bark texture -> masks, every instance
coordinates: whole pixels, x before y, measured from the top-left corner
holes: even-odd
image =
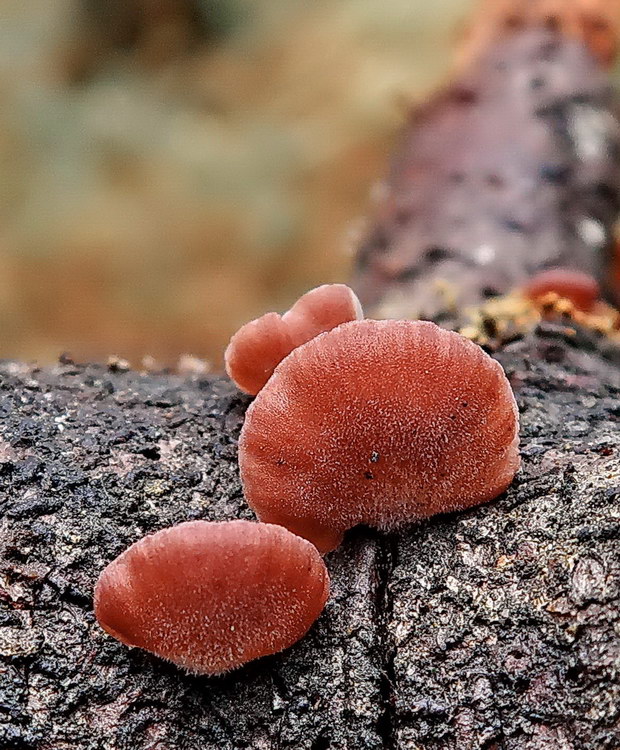
[[[499,356],[515,388],[522,416],[523,469],[505,497],[470,512],[436,519],[389,537],[362,528],[350,532],[343,547],[328,557],[334,596],[309,636],[293,648],[221,678],[191,677],[143,652],[127,649],[99,630],[92,615],[92,587],[102,566],[142,535],[183,520],[252,517],[242,500],[236,466],[236,441],[247,402],[224,379],[189,380],[62,364],[48,371],[7,363],[0,370],[1,617],[0,747],[13,750],[108,749],[302,748],[309,750],[372,748],[614,748],[620,746],[620,429],[620,371],[599,355],[590,337],[565,336],[557,326],[546,325],[527,339],[510,344]]]

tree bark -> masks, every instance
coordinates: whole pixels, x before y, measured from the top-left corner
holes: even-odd
[[[411,125],[405,129],[386,180],[375,193],[378,199],[374,219],[359,250],[353,284],[367,309],[383,317],[421,317],[444,322],[460,318],[464,308],[513,289],[538,271],[553,266],[569,266],[595,275],[604,285],[608,297],[617,299],[606,278],[613,244],[613,228],[620,206],[620,130],[616,102],[608,77],[581,43],[542,29],[512,35],[490,49],[445,90],[413,112]]]
[[[218,678],[190,676],[143,651],[128,649],[99,630],[92,612],[92,586],[104,565],[142,535],[185,520],[253,518],[243,499],[236,464],[236,442],[248,401],[224,378],[141,374],[67,362],[48,369],[7,362],[0,366],[0,665],[0,748],[15,750],[280,750],[428,749],[433,750],[609,750],[620,747],[620,370],[613,346],[605,336],[565,321],[543,322],[494,352],[509,376],[520,407],[523,467],[512,486],[501,498],[467,512],[434,518],[391,536],[364,528],[352,529],[341,548],[327,556],[333,591],[325,611],[306,638],[285,652]],[[572,226],[568,212],[540,210],[546,229],[518,240],[496,217],[472,189],[472,206],[462,214],[472,229],[450,239],[451,257],[431,259],[416,250],[409,260],[412,280],[438,278],[452,261],[460,271],[454,282],[469,302],[482,300],[487,277],[460,261],[485,236],[500,249],[494,268],[506,288],[524,277],[529,247],[536,266],[562,253],[589,271],[602,274],[603,256]],[[600,176],[587,160],[573,159],[570,179],[551,181],[550,194],[589,209],[608,237],[619,183],[615,170],[596,200],[590,189]],[[411,247],[446,247],[440,213],[454,207],[448,174],[434,186],[438,213]],[[388,247],[413,227],[412,218],[384,226]],[[578,104],[608,121],[607,93]],[[599,74],[586,56],[572,52],[589,71],[580,79],[588,92]],[[562,105],[540,121],[565,122]],[[359,264],[373,289],[372,261]],[[505,205],[521,211],[517,192]],[[491,132],[507,148],[499,123]],[[524,209],[540,207],[537,192]],[[483,138],[474,154],[483,155]]]

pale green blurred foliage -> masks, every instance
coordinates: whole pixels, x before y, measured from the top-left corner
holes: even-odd
[[[183,351],[218,360],[227,339],[240,323],[267,310],[285,308],[299,293],[316,284],[348,277],[350,230],[367,207],[370,185],[385,169],[390,146],[409,103],[439,83],[449,70],[457,30],[471,7],[471,0],[313,0],[202,0],[197,6],[197,39],[177,20],[151,24],[132,45],[109,45],[104,25],[95,34],[76,0],[0,0],[0,357],[52,359],[66,349],[79,359],[119,354],[137,364],[144,353],[171,363]],[[112,14],[119,0],[101,1],[101,9]]]

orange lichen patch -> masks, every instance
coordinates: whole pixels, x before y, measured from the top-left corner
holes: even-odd
[[[538,273],[527,282],[522,289],[522,293],[534,302],[545,304],[545,300],[550,294],[570,301],[575,308],[584,312],[590,312],[600,297],[600,288],[598,283],[590,274],[567,268],[554,268]]]
[[[124,644],[145,649],[190,671],[203,674],[218,674],[237,667],[249,661],[287,648],[302,637],[321,613],[329,593],[329,578],[322,560],[312,545],[281,527],[245,521],[221,522],[196,521],[181,524],[146,537],[134,544],[104,569],[95,588],[95,613],[101,627]]]
[[[616,237],[614,245],[612,259],[611,263],[610,278],[612,288],[616,296],[616,299],[620,300],[620,238]],[[616,234],[619,232],[616,229]]]
[[[582,326],[594,330],[615,340],[620,344],[620,337],[618,333],[620,326],[620,312],[611,306],[603,302],[599,302],[595,306],[592,312],[586,313],[576,310],[572,314],[573,319]]]
[[[462,51],[462,61],[466,64],[482,52],[503,33],[509,33],[532,27],[540,26],[559,31],[584,42],[603,65],[610,67],[617,54],[620,31],[620,0],[482,0],[478,12],[471,22]]]
[[[590,312],[579,311],[569,299],[562,297],[555,292],[549,292],[534,302],[518,291],[509,294],[492,299],[480,306],[466,310],[465,314],[470,322],[459,329],[460,334],[482,346],[494,349],[511,340],[527,335],[543,320],[567,323],[567,334],[575,324],[620,342],[620,314],[618,310],[602,301],[597,301]]]
[[[239,388],[252,395],[257,394],[269,379],[278,364],[295,348],[343,323],[362,318],[363,314],[359,300],[348,286],[341,284],[322,285],[304,294],[284,316],[271,312],[243,326],[232,338],[225,352],[226,371]]]
[[[346,324],[301,346],[284,360],[248,410],[239,444],[240,469],[246,499],[262,520],[278,523],[313,541],[322,552],[335,548],[348,528],[361,523],[387,529],[440,513],[466,508],[489,500],[506,489],[518,468],[518,414],[514,397],[501,366],[470,341],[427,322],[365,320]]]
[[[598,283],[587,274],[563,269],[555,269],[537,275],[522,291],[531,302],[540,318],[548,320],[561,319],[573,321],[581,326],[616,339],[620,321],[620,313],[613,307],[600,299],[600,289]]]

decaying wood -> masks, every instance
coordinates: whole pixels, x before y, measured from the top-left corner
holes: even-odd
[[[443,320],[458,317],[464,307],[510,290],[544,267],[563,265],[588,271],[604,282],[611,251],[614,225],[620,204],[620,127],[609,79],[581,44],[543,29],[513,35],[490,50],[479,62],[429,103],[414,111],[379,197],[376,213],[357,257],[357,270],[353,283],[364,304],[379,316],[416,317]]]
[[[104,635],[92,615],[92,587],[101,567],[141,535],[183,520],[252,517],[242,500],[237,472],[235,443],[247,402],[223,379],[188,380],[65,365],[46,371],[6,363],[1,369],[0,562],[2,571],[0,748],[44,750],[295,748],[614,748],[620,743],[620,635],[620,510],[620,372],[600,357],[588,336],[577,340],[548,325],[499,355],[516,391],[522,415],[523,470],[505,497],[467,513],[433,520],[391,537],[360,528],[349,534],[344,547],[327,557],[334,594],[312,634],[286,653],[254,663],[224,678],[193,678],[143,652],[130,650]]]
[[[142,535],[184,520],[253,517],[242,499],[236,460],[236,442],[248,402],[223,378],[144,374],[65,361],[52,369],[5,362],[0,368],[0,747],[9,750],[329,750],[609,750],[620,747],[620,374],[605,336],[559,319],[541,323],[495,351],[510,379],[520,407],[523,468],[506,495],[480,508],[428,521],[391,536],[358,527],[327,560],[334,591],[325,611],[308,636],[293,648],[220,678],[192,677],[144,652],[125,648],[98,629],[92,611],[92,586],[103,566]],[[394,166],[380,230],[363,251],[357,283],[377,303],[398,287],[439,319],[446,311],[426,289],[444,273],[465,301],[479,302],[488,284],[501,291],[520,281],[533,269],[561,259],[602,275],[602,246],[607,243],[618,197],[616,129],[605,79],[574,44],[527,34],[491,56],[492,65],[429,106],[419,131],[411,134]],[[454,120],[463,124],[459,137],[446,138],[445,159],[433,140],[444,138]],[[420,182],[404,190],[413,174]]]
[[[498,38],[536,26],[559,32],[584,44],[602,65],[609,67],[615,62],[620,35],[620,0],[517,0],[480,0],[474,17],[469,21],[459,52],[461,65],[466,65],[487,49]]]

